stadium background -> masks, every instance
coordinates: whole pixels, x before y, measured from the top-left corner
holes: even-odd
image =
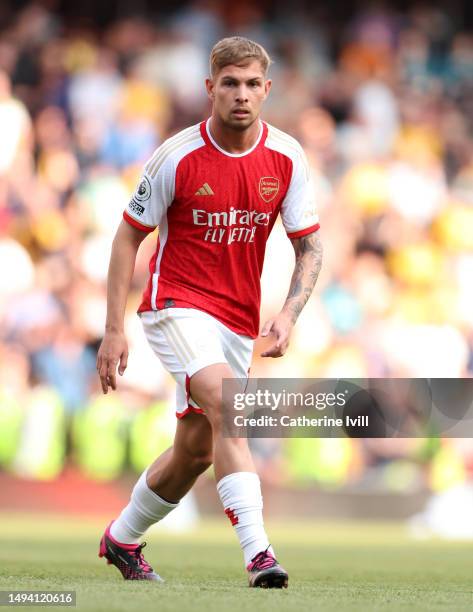
[[[209,114],[203,83],[210,46],[223,35],[238,33],[262,42],[273,57],[273,89],[262,118],[297,137],[307,152],[316,187],[326,256],[316,291],[297,323],[289,353],[281,360],[261,360],[257,346],[251,375],[273,377],[471,377],[473,370],[473,69],[472,4],[466,3],[354,3],[314,6],[310,3],[192,2],[2,2],[0,16],[0,511],[37,510],[84,514],[115,512],[125,502],[135,475],[169,442],[174,425],[173,384],[145,343],[136,312],[155,238],[148,238],[140,250],[125,322],[132,356],[117,393],[101,397],[94,361],[104,328],[106,275],[112,238],[145,159],[164,138]],[[265,490],[268,515],[283,517],[295,512],[305,516],[409,518],[439,499],[456,513],[417,516],[419,525],[445,535],[473,536],[467,515],[473,506],[469,487],[473,474],[473,445],[470,440],[306,440],[255,440],[253,448]],[[263,279],[263,318],[276,312],[284,299],[293,266],[292,248],[279,225],[271,237]],[[187,514],[219,511],[210,473],[201,479]]]

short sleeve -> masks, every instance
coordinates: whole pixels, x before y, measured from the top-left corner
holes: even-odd
[[[123,214],[124,219],[132,226],[148,233],[153,231],[160,223],[163,216],[174,199],[175,179],[175,168],[172,158],[168,157],[164,163],[159,164],[159,147],[157,152],[146,165],[133,195]]]
[[[298,147],[298,151],[292,156],[292,175],[288,190],[282,204],[281,213],[282,221],[289,238],[297,238],[311,233],[319,228],[319,221],[315,201],[315,192],[313,184],[310,178],[309,168],[305,154],[302,149]]]

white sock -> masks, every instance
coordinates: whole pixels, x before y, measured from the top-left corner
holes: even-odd
[[[269,542],[264,528],[262,511],[263,505],[260,482],[258,475],[252,472],[237,472],[223,477],[217,484],[217,489],[225,511],[235,528],[243,551],[246,567],[256,554],[268,548]],[[268,550],[274,555],[272,547]]]
[[[172,510],[177,507],[178,503],[171,503],[163,499],[148,487],[146,476],[147,470],[145,470],[135,485],[132,492],[129,504],[123,509],[119,517],[113,523],[110,529],[111,536],[119,542],[126,544],[133,544],[138,543],[140,538],[150,526],[156,523],[162,519]]]

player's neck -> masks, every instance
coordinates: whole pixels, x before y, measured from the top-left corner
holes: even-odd
[[[261,129],[261,123],[259,119],[254,122],[248,129],[241,131],[232,129],[224,125],[216,116],[212,115],[209,122],[208,127],[212,137],[219,147],[231,154],[239,154],[250,150],[256,143],[260,135]]]

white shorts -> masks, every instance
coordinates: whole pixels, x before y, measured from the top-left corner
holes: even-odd
[[[205,406],[198,406],[189,395],[189,381],[194,374],[205,367],[218,363],[228,363],[237,378],[247,378],[251,362],[254,342],[252,338],[234,332],[209,314],[193,308],[168,308],[157,311],[148,311],[140,313],[146,338],[154,352],[159,358],[167,371],[171,373],[177,383],[176,394],[176,417],[181,418],[191,411],[199,413],[205,413]]]

